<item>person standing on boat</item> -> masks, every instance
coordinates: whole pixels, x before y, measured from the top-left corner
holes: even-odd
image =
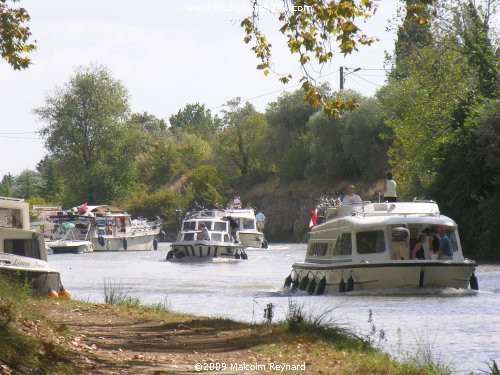
[[[356,189],[354,185],[349,185],[347,188],[347,192],[343,199],[342,203],[345,204],[358,204],[362,203],[361,197],[358,195],[354,193]]]
[[[235,195],[233,198],[232,203],[234,209],[241,209],[242,207],[242,203],[240,197]]]
[[[207,228],[206,227],[205,223],[201,222],[200,222],[198,226],[199,230],[197,235],[197,239],[200,240],[205,240],[209,241],[210,240],[210,236]]]
[[[257,215],[256,216],[257,228],[259,232],[263,232],[264,230],[266,220],[265,216],[259,208]]]
[[[387,172],[386,174],[386,178],[384,181],[384,201],[387,202],[397,202],[397,196],[396,189],[397,185],[395,181],[393,180],[393,176],[391,172]]]
[[[453,258],[453,251],[451,242],[449,238],[446,234],[446,230],[443,226],[439,226],[437,230],[441,238],[440,240],[439,257],[440,260],[452,260]]]
[[[230,223],[229,224],[232,238],[234,239],[235,243],[239,243],[238,236],[239,225],[238,223],[232,216],[229,216],[222,218]]]

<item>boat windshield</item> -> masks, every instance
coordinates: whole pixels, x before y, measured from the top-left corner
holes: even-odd
[[[255,228],[255,220],[247,219],[242,219],[242,226],[244,230],[254,230]]]
[[[227,222],[225,221],[216,221],[218,222],[214,222],[214,231],[225,232],[227,231]]]
[[[191,230],[195,230],[196,228],[196,221],[185,221],[183,225],[183,230],[186,231]]]
[[[15,228],[22,228],[21,215],[21,211],[18,209],[7,209],[4,208],[0,209],[0,227]]]

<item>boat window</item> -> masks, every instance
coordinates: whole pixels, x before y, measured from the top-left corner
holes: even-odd
[[[214,241],[221,241],[222,239],[222,234],[220,233],[212,233],[211,236],[211,240]]]
[[[17,209],[0,209],[0,226],[2,227],[13,228],[22,228],[21,215],[21,211]]]
[[[348,255],[352,254],[352,250],[351,233],[342,233],[337,240],[335,244],[335,246],[333,250],[333,255]]]
[[[382,231],[370,231],[368,232],[360,232],[356,233],[357,251],[360,254],[376,253],[380,253],[385,251],[385,247],[384,232]]]
[[[196,226],[196,222],[194,221],[185,221],[183,225],[183,230],[195,230]]]
[[[198,223],[198,230],[200,230],[200,226],[199,225],[203,222],[208,230],[213,230],[211,229],[212,225],[212,221],[199,221]]]
[[[194,233],[185,233],[183,236],[183,240],[186,241],[193,241],[194,239]]]
[[[9,253],[16,255],[25,256],[38,259],[41,259],[40,250],[38,240],[34,239],[5,239],[4,242],[4,252]]]
[[[328,243],[327,243],[314,242],[309,244],[309,248],[308,255],[313,256],[325,256],[327,252],[328,247]]]
[[[242,221],[243,225],[243,229],[249,230],[252,229],[252,230],[255,229],[255,221],[251,219],[243,219]]]
[[[227,231],[227,222],[214,222],[214,231],[218,231],[225,232]]]
[[[458,243],[456,235],[455,230],[449,230],[451,231],[446,230],[446,233],[450,240],[452,245],[453,251],[456,252],[458,251]]]

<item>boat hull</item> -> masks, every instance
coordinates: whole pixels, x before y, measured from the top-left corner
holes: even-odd
[[[230,243],[224,242],[200,241],[186,241],[182,242],[171,243],[171,259],[193,258],[202,259],[206,259],[222,257],[231,258],[237,258],[237,254],[241,254],[241,247]]]
[[[317,285],[321,279],[326,278],[325,293],[337,293],[342,290],[341,285],[342,279],[346,284],[352,276],[352,290],[356,291],[386,289],[440,288],[467,288],[476,263],[467,260],[465,261],[398,261],[382,263],[321,264],[309,263],[297,263],[293,264],[292,279],[302,281],[306,276],[310,280],[314,279]],[[305,281],[301,283],[304,291],[307,287]]]
[[[93,252],[93,245],[91,241],[49,241],[45,243],[52,251],[53,254],[71,253],[78,254],[89,252]]]
[[[238,236],[242,246],[245,247],[261,248],[263,247],[264,237],[263,233],[259,232],[249,232],[239,231]]]
[[[92,243],[95,251],[149,251],[153,250],[155,240],[158,236],[159,230],[155,231],[150,231],[146,233],[140,233],[128,235],[116,236],[106,235],[102,236],[101,244],[99,237],[92,238]]]
[[[0,253],[0,273],[23,284],[28,285],[34,290],[40,293],[46,293],[51,290],[58,292],[62,290],[62,285],[59,272],[48,268],[47,262],[29,257],[19,256],[12,254]]]

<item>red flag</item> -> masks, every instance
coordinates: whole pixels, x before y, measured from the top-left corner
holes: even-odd
[[[87,213],[88,209],[88,207],[87,203],[85,203],[77,207],[78,213],[83,214]]]
[[[317,209],[313,209],[315,210],[311,210],[311,218],[309,226],[309,230],[310,229],[316,225],[317,213]]]

